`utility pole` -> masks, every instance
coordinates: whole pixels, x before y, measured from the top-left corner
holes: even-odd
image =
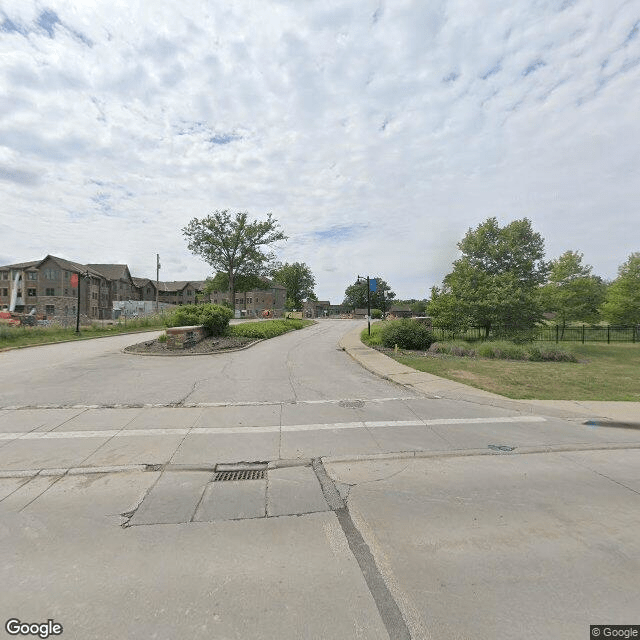
[[[371,317],[370,294],[370,277],[366,275],[367,291],[367,310],[368,332],[369,337],[371,333],[370,329],[371,323]],[[365,278],[358,275],[357,278],[357,282],[365,281]]]
[[[156,314],[160,313],[159,312],[159,271],[161,267],[159,258],[159,254],[156,254],[157,260],[156,286]]]

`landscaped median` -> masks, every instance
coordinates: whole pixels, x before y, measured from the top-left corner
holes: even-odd
[[[407,349],[389,341],[383,342],[385,335],[401,335],[400,324],[394,330],[390,320],[371,325],[371,337],[365,329],[361,335],[362,342],[377,349],[401,363],[418,370],[514,399],[630,401],[640,401],[640,344],[621,343],[613,344],[596,344],[564,343],[560,348],[556,343],[536,342],[517,344],[506,341],[457,341],[435,342],[426,339],[419,348]],[[417,325],[404,323],[404,334]]]
[[[244,348],[259,341],[275,337],[294,330],[299,330],[315,323],[310,320],[286,319],[277,319],[273,320],[262,320],[226,326],[216,335],[210,335],[199,341],[184,348],[176,349],[169,348],[164,334],[157,339],[144,342],[125,348],[125,352],[146,355],[164,355],[168,356],[185,355],[201,355],[227,352]]]

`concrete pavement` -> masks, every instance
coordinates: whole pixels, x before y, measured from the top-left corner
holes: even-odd
[[[438,378],[418,378],[381,354],[352,341],[364,323],[329,321],[234,354],[187,359],[177,365],[121,354],[122,338],[106,339],[78,351],[77,344],[0,354],[0,381],[11,400],[0,403],[0,578],[5,585],[0,614],[31,622],[53,619],[64,626],[63,638],[336,638],[576,638],[588,637],[588,623],[631,621],[638,608],[640,430],[589,423],[575,411],[509,400]],[[371,374],[336,347],[339,336],[352,326],[344,350],[368,363]],[[256,472],[247,480],[224,472]]]

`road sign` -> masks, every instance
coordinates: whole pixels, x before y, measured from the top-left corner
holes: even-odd
[[[369,284],[369,290],[372,292],[376,292],[377,290],[377,279],[370,279]]]

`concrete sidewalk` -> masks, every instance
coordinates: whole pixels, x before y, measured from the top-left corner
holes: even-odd
[[[580,421],[604,421],[640,425],[640,402],[586,401],[558,400],[514,400],[457,382],[413,369],[400,363],[378,351],[363,344],[360,339],[361,326],[344,335],[337,344],[366,369],[376,375],[400,385],[414,389],[428,397],[461,400],[528,413]]]

